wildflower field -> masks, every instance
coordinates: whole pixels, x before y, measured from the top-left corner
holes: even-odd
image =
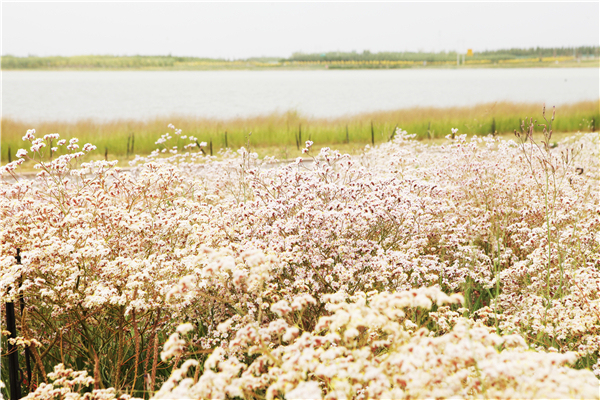
[[[33,130],[28,131],[18,159],[0,169],[0,289],[3,309],[8,301],[15,303],[17,338],[2,331],[2,381],[8,387],[6,351],[19,351],[21,393],[28,399],[111,399],[115,398],[198,399],[404,399],[445,398],[599,398],[600,367],[600,252],[599,133],[580,133],[553,146],[550,116],[544,128],[529,119],[512,140],[491,136],[470,138],[454,130],[441,145],[424,144],[398,128],[393,139],[353,157],[325,147],[313,155],[311,141],[305,142],[305,157],[286,164],[245,150],[221,151],[217,158],[197,149],[197,141],[172,126],[156,143],[161,149],[132,161],[132,168],[119,169],[114,161],[77,162],[96,147],[53,134],[37,138]],[[39,172],[33,180],[19,176],[19,165],[26,159],[35,159]],[[177,151],[172,142],[188,142]],[[31,372],[25,371],[26,352]]]

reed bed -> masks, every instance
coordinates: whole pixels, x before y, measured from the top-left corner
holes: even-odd
[[[67,137],[77,137],[82,143],[93,142],[98,148],[91,157],[97,158],[128,159],[137,154],[148,154],[157,147],[156,140],[168,130],[167,126],[170,122],[189,136],[194,136],[200,142],[207,142],[206,152],[218,153],[219,149],[249,147],[260,154],[267,152],[280,158],[298,157],[306,139],[314,141],[316,146],[334,146],[339,149],[354,152],[368,144],[376,144],[389,141],[397,127],[414,134],[419,140],[443,138],[450,133],[452,128],[458,128],[460,134],[484,136],[489,134],[498,135],[512,134],[515,129],[519,129],[523,118],[539,114],[540,104],[529,104],[505,102],[497,102],[468,107],[455,107],[445,108],[423,107],[366,113],[335,118],[312,118],[293,111],[245,118],[223,119],[211,119],[176,115],[144,121],[128,120],[105,121],[83,120],[74,122],[56,121],[33,123],[6,118],[1,120],[1,159],[3,163],[15,158],[16,151],[23,146],[22,137],[27,130],[33,128],[41,135],[58,132]],[[599,101],[585,101],[558,107],[554,131],[564,133],[596,131],[600,115]],[[180,149],[190,141],[181,139],[171,145]]]

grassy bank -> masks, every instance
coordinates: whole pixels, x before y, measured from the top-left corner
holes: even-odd
[[[458,128],[459,132],[471,135],[510,134],[519,127],[523,118],[532,116],[541,121],[541,104],[491,103],[470,107],[436,108],[416,108],[368,113],[330,119],[305,117],[293,111],[254,117],[223,120],[175,116],[147,121],[126,120],[107,122],[84,120],[72,123],[59,121],[34,124],[5,118],[1,122],[2,137],[1,159],[3,163],[8,162],[9,150],[14,161],[16,151],[23,146],[22,137],[28,129],[36,128],[37,136],[57,132],[64,138],[77,137],[81,143],[91,142],[97,146],[96,157],[103,158],[106,152],[109,158],[127,159],[136,154],[147,154],[157,148],[156,141],[161,135],[169,131],[167,126],[170,122],[183,131],[184,135],[196,137],[200,142],[212,143],[213,154],[226,147],[234,149],[249,145],[260,154],[268,154],[283,158],[297,157],[304,141],[313,140],[316,146],[330,146],[353,153],[368,144],[388,141],[397,127],[417,135],[419,139],[443,138],[450,133],[452,128]],[[587,101],[564,106],[557,109],[554,125],[555,131],[564,133],[596,130],[600,116],[599,101]],[[181,139],[176,144],[180,148],[190,141]],[[205,150],[210,153],[210,146]]]

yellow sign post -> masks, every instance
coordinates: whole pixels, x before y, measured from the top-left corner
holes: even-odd
[[[472,49],[468,49],[467,52],[467,54],[465,55],[469,56],[473,56],[473,51]]]

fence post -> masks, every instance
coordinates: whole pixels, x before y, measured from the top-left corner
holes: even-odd
[[[8,162],[9,164],[12,160],[11,153],[11,148],[9,145],[8,150]]]
[[[298,134],[296,135],[295,133],[295,140],[296,142],[297,150],[300,150],[301,138],[301,124],[299,124]]]
[[[349,140],[349,136],[348,125],[346,125],[346,142],[348,145],[350,141]]]
[[[374,132],[373,121],[371,121],[371,134],[372,144],[374,147],[374,141],[375,143],[374,136]]]
[[[31,358],[31,353],[28,345],[25,349],[25,357],[27,376],[27,382],[28,388],[31,388],[32,377]],[[24,299],[22,294],[20,294],[19,299],[21,311],[21,317],[23,318],[25,311],[25,304]],[[17,253],[16,258],[18,266],[22,264],[21,263],[20,248],[17,248]],[[22,284],[20,282],[19,286]]]
[[[212,138],[209,142],[210,154],[212,157],[213,155],[213,151]]]
[[[397,123],[394,128],[395,129],[393,129],[388,141],[392,141],[398,128],[398,127]]]
[[[12,345],[8,340],[8,360],[10,395],[11,400],[17,400],[21,397],[19,380],[18,349],[16,345]],[[15,338],[17,337],[16,328],[14,306],[14,302],[6,302],[6,318],[7,328],[10,333],[8,339]],[[16,255],[17,264],[20,264],[20,250],[17,248],[17,257]]]
[[[196,144],[197,146],[203,154],[205,156],[206,156],[206,152],[204,150],[200,145],[198,141],[199,140],[196,140]]]
[[[228,146],[227,136],[227,132],[226,130],[224,134],[225,143],[225,147],[227,150]]]

